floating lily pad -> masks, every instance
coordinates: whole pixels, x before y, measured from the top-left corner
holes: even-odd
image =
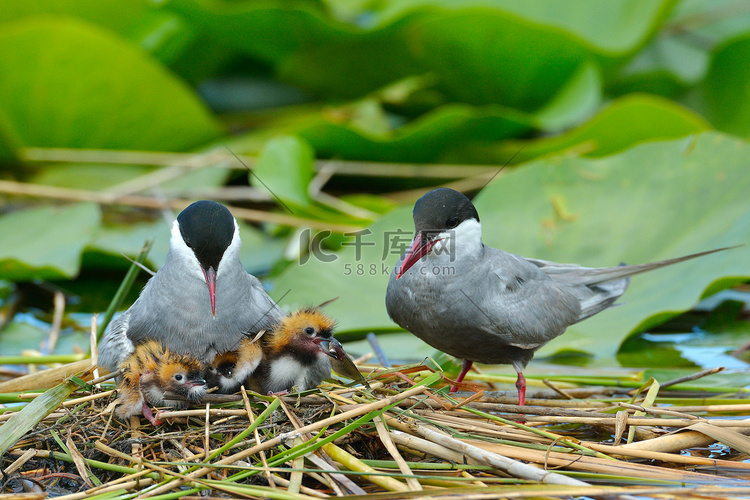
[[[560,135],[530,140],[509,140],[497,145],[475,145],[463,151],[459,150],[454,154],[457,159],[503,163],[512,157],[519,163],[536,157],[554,154],[567,153],[593,157],[599,157],[612,154],[646,141],[678,138],[710,129],[710,124],[689,109],[663,98],[642,94],[631,94],[614,101],[589,120],[578,127]]]
[[[62,207],[47,206],[16,211],[0,216],[0,232],[3,236],[3,243],[0,247],[0,278],[15,281],[26,281],[34,279],[49,279],[72,278],[78,274],[82,251],[94,237],[100,222],[100,212],[97,204],[81,203]]]
[[[3,24],[0,41],[0,106],[8,121],[26,146],[163,150],[182,150],[199,146],[219,136],[222,131],[220,126],[186,85],[142,51],[112,33],[94,25],[71,18],[30,18]]]

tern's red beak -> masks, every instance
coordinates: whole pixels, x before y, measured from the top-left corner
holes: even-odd
[[[411,267],[423,257],[430,252],[432,248],[440,239],[435,239],[429,240],[422,237],[422,233],[417,233],[410,248],[407,252],[403,261],[397,273],[396,279],[398,279]]]
[[[215,301],[216,279],[216,272],[211,265],[208,269],[203,271],[204,275],[208,288],[210,298],[212,314],[215,319]]]

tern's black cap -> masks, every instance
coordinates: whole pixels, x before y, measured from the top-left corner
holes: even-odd
[[[234,218],[227,208],[216,202],[205,200],[201,200],[190,205],[181,212],[177,218],[182,237],[188,247],[192,249],[203,269],[207,270],[211,266],[218,272],[218,266],[225,251],[232,241],[235,229]]]
[[[437,188],[422,196],[415,204],[413,212],[413,218],[417,232],[425,232],[433,235],[456,227],[466,220],[473,219],[479,222],[479,216],[472,202],[463,194],[450,188]]]

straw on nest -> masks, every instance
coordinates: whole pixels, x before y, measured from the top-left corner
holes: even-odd
[[[159,418],[167,423],[157,429],[138,417],[125,424],[113,416],[116,393],[107,382],[94,387],[74,377],[38,397],[21,411],[0,416],[0,443],[3,447],[4,492],[39,496],[56,495],[69,500],[95,495],[164,498],[191,497],[206,489],[213,496],[239,498],[323,498],[333,496],[393,498],[457,496],[472,498],[630,494],[655,495],[663,491],[686,498],[708,494],[718,497],[750,493],[747,481],[750,466],[738,452],[729,460],[682,455],[679,450],[721,441],[746,454],[750,449],[743,431],[750,431],[750,420],[704,419],[708,412],[748,412],[750,405],[674,407],[664,410],[652,404],[660,387],[654,383],[638,402],[622,388],[559,389],[539,393],[545,399],[531,398],[527,407],[514,406],[515,393],[493,397],[481,391],[471,397],[452,399],[440,383],[441,375],[421,366],[397,373],[361,368],[371,376],[371,390],[329,384],[301,396],[265,397],[244,393],[234,396],[208,396],[204,408],[160,412]],[[34,426],[10,443],[4,440],[5,427],[20,424]],[[634,444],[613,446],[611,436],[619,443],[634,426]],[[696,429],[674,435],[666,431],[686,427]],[[29,407],[39,422],[28,422]],[[586,399],[558,399],[580,395]]]

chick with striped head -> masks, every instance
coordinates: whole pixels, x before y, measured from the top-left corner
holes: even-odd
[[[206,366],[193,356],[177,354],[168,350],[159,341],[151,340],[136,346],[133,353],[119,365],[122,372],[118,388],[121,402],[116,411],[117,417],[124,418],[141,413],[154,425],[160,425],[150,408],[149,403],[156,406],[167,406],[175,408],[184,408],[191,402],[200,401],[207,388],[203,375]],[[170,399],[170,394],[180,396],[185,399]]]
[[[240,343],[237,349],[216,355],[208,371],[208,387],[218,387],[220,393],[229,394],[237,392],[242,385],[249,387],[247,380],[256,370],[262,360],[263,354],[261,343],[254,338],[247,335]]]
[[[265,333],[260,339],[264,358],[253,376],[263,393],[281,393],[295,389],[302,391],[316,387],[322,380],[331,376],[331,358],[337,359],[344,354],[340,344],[333,336],[335,321],[318,308],[306,308],[297,311],[281,319],[271,331]]]

